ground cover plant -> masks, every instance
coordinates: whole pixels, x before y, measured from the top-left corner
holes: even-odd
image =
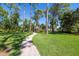
[[[0,32],[0,49],[1,51],[5,51],[6,50],[9,56],[10,55],[18,55],[22,52],[20,51],[21,47],[21,44],[25,37],[26,37],[32,33],[23,32],[25,33],[21,32],[17,32],[19,33],[9,33],[7,34],[3,33],[1,34]]]

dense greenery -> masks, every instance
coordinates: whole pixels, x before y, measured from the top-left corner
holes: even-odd
[[[61,30],[68,33],[79,32],[79,15],[78,11],[79,13],[79,8],[74,11],[65,12],[62,16],[59,17],[59,18],[61,22]]]
[[[79,32],[79,22],[78,18],[79,20],[78,11],[79,13],[79,8],[78,8],[74,10],[70,9],[70,5],[72,4],[64,3],[58,3],[46,4],[45,8],[46,7],[44,10],[36,8],[41,4],[39,4],[33,3],[35,4],[29,3],[28,5],[30,6],[30,10],[29,15],[30,13],[30,17],[29,21],[27,20],[29,19],[25,16],[27,12],[26,13],[27,7],[26,5],[28,4],[23,4],[23,10],[24,8],[23,12],[24,16],[23,14],[23,19],[20,18],[20,14],[19,12],[21,8],[21,4],[16,3],[18,4],[7,3],[9,4],[1,4],[0,7],[0,31],[5,31],[5,29],[7,33],[7,31],[9,32],[13,32],[13,31],[15,32],[20,31],[20,30],[24,32],[27,31],[31,31],[29,32],[33,31],[37,32],[41,32],[41,24],[39,24],[39,19],[43,17],[45,17],[46,21],[45,25],[45,29],[42,30],[48,34],[48,29],[52,32],[59,31],[56,29],[58,29],[62,32],[72,33],[75,32]],[[2,5],[6,6],[8,9],[9,10],[5,10],[3,6]],[[20,26],[19,24],[21,20],[23,22]],[[34,20],[34,22],[31,21]],[[28,23],[26,22],[28,21]]]
[[[20,48],[21,50],[21,44],[25,37],[31,34],[32,33],[26,32],[26,30],[29,31],[29,21],[27,21],[27,19],[23,19],[25,20],[23,23],[24,24],[19,25],[20,21],[22,21],[22,19],[20,19],[20,13],[19,15],[20,7],[19,5],[21,4],[10,3],[6,3],[8,4],[5,3],[3,4],[0,4],[0,50],[1,52],[5,51],[9,54],[7,55],[18,55],[21,53]],[[4,5],[6,7],[7,7],[8,10],[7,10],[2,6]]]
[[[9,50],[11,51],[8,51],[9,55],[18,55],[21,51],[20,52],[21,47],[21,44],[25,37],[31,34],[32,33],[28,33],[24,32],[26,33],[20,32],[16,32],[18,33],[0,33],[0,49],[1,51],[6,50],[4,51]]]
[[[54,32],[58,25],[59,21],[59,19],[58,19],[60,15],[62,15],[63,12],[67,11],[70,5],[71,4],[67,4],[63,3],[65,4],[61,3],[56,3],[52,4],[52,5],[49,10],[49,12],[51,16],[52,17],[48,19],[50,19],[50,23],[52,31],[53,32]]]
[[[79,56],[79,46],[78,48],[79,44],[79,35],[70,34],[64,33],[58,33],[60,34],[56,33],[54,34],[47,34],[49,35],[43,34],[38,34],[33,38],[33,42],[36,46],[39,51],[39,53],[43,56]]]

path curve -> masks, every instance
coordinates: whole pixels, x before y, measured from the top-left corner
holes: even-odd
[[[35,46],[34,44],[33,46],[32,39],[37,33],[33,33],[33,34],[29,36],[25,39],[26,40],[22,42],[22,46],[21,49],[22,47],[21,52],[22,52],[20,56],[40,56],[40,55],[36,47]]]

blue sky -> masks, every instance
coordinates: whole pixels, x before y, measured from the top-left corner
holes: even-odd
[[[25,17],[29,19],[30,19],[30,6],[27,2],[26,5],[26,13]],[[20,8],[19,15],[20,13],[20,18],[23,19],[23,14],[24,16],[23,10],[24,12],[23,5],[24,7],[23,2],[21,5],[20,3]],[[70,6],[70,8],[74,10],[75,9],[79,7],[79,4],[77,3],[71,3]],[[40,3],[37,8],[38,9],[42,9],[43,11],[46,7],[46,4],[44,3]],[[41,18],[39,20],[40,25],[42,23],[45,23],[45,17]],[[7,10],[9,9],[7,7],[3,5],[3,8]],[[33,16],[33,13],[32,14]]]

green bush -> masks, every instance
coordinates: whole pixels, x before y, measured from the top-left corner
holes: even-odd
[[[2,49],[6,47],[7,48],[13,49],[8,53],[11,55],[17,55],[21,52],[20,51],[21,44],[25,37],[31,34],[32,33],[28,33],[24,32],[25,33],[21,32],[16,32],[18,33],[0,33],[0,49],[4,50]]]
[[[78,32],[78,30],[76,26],[72,26],[71,32],[74,33]]]
[[[41,29],[37,32],[40,33],[45,33],[45,30],[43,29]]]
[[[9,54],[11,56],[16,56],[20,54],[21,53],[20,50],[16,49],[17,50],[14,49],[10,51]]]
[[[0,36],[0,50],[4,49],[5,48],[4,41],[4,39],[5,41],[4,36]]]

